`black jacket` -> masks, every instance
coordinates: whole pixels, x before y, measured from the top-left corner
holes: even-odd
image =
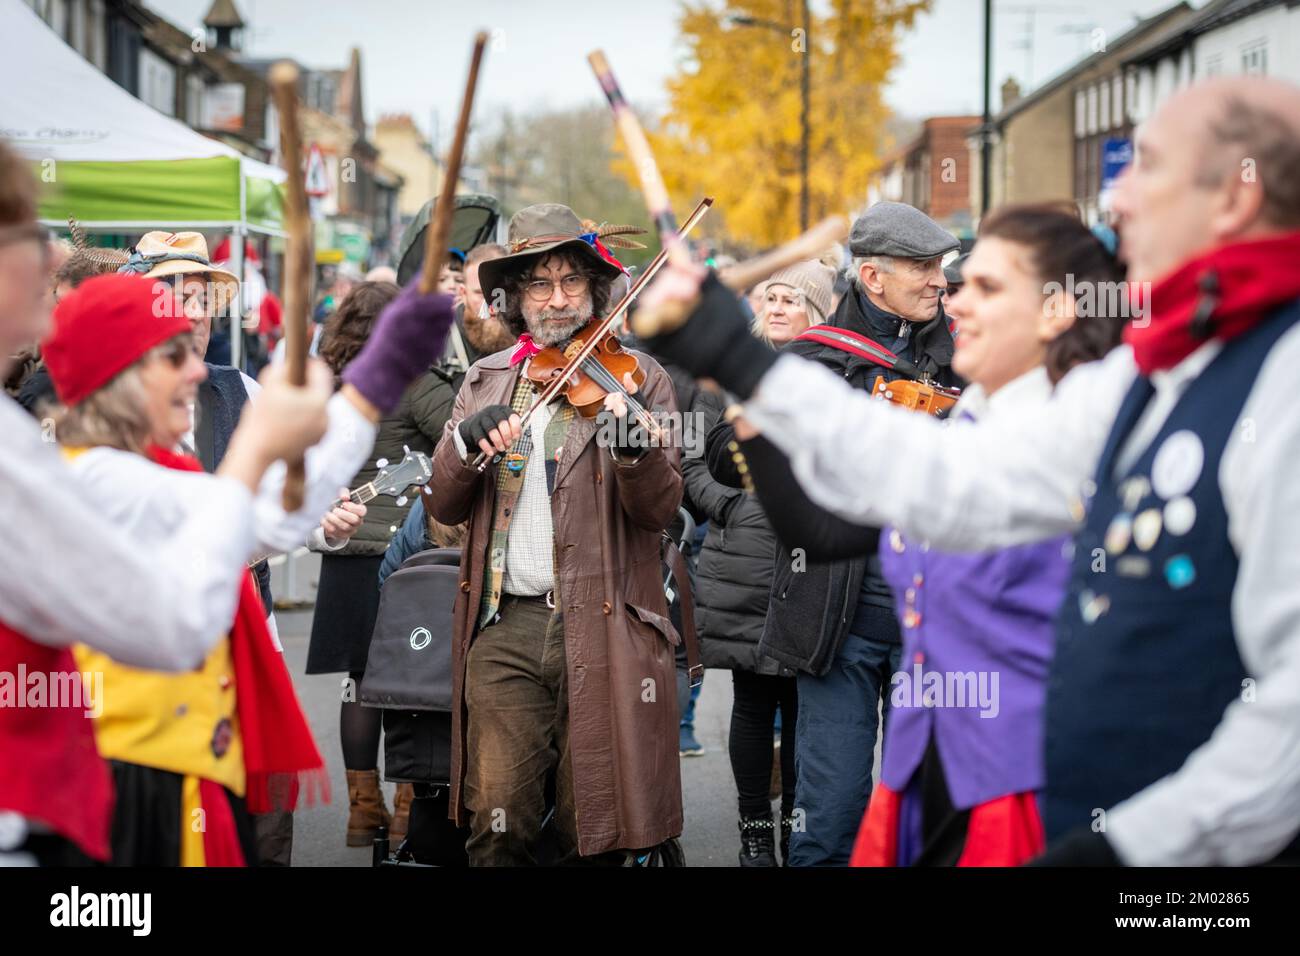
[[[845,530],[855,548],[849,557],[827,561],[812,560],[822,545],[817,524],[798,525],[784,510],[795,504],[768,492],[766,500],[786,536],[776,555],[767,620],[759,651],[794,669],[817,675],[826,673],[850,628],[860,599],[893,615],[895,605],[877,556],[878,529],[849,526]],[[950,369],[954,346],[943,311],[924,326],[903,328],[903,320],[873,305],[854,285],[846,293],[828,325],[855,331],[906,357],[941,385],[958,384]],[[867,360],[835,348],[808,341],[794,341],[784,350],[816,361],[842,376],[852,387],[869,392],[882,374],[889,381],[899,376]],[[723,457],[713,475],[725,484],[739,485],[739,477]],[[725,444],[735,438],[732,427],[722,422],[710,435],[709,444]],[[898,640],[895,634],[877,636],[883,640]],[[833,525],[835,518],[822,514],[822,519]],[[842,543],[833,553],[844,554]]]
[[[708,520],[708,529],[698,560],[695,581],[696,626],[700,641],[702,663],[707,667],[749,671],[766,675],[789,674],[776,660],[758,654],[758,645],[763,633],[771,585],[776,536],[758,500],[738,488],[722,484],[712,477],[710,458],[727,453],[712,443],[699,455],[688,454],[682,458],[686,505],[702,520]],[[697,424],[706,432],[721,418],[721,401],[705,391],[699,394],[710,396]]]

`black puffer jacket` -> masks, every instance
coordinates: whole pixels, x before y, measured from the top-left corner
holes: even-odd
[[[431,455],[451,413],[459,383],[457,375],[442,366],[433,367],[408,387],[396,409],[380,421],[374,447],[367,463],[348,485],[351,489],[372,480],[378,472],[377,461],[385,458],[392,465],[402,460],[405,446]],[[344,547],[332,555],[383,555],[395,533],[404,523],[411,501],[399,507],[395,498],[380,496],[367,503],[367,514],[360,529]]]
[[[766,624],[759,650],[789,667],[818,676],[826,673],[849,630],[860,601],[893,613],[893,597],[882,575],[875,544],[879,531],[856,529],[855,534],[866,547],[850,558],[823,562],[811,561],[810,553],[817,547],[816,528],[809,526],[801,536],[802,540],[788,540],[777,550]],[[899,318],[875,306],[855,287],[849,288],[828,325],[850,329],[907,358],[942,385],[958,384],[949,368],[954,346],[942,308],[934,320],[919,327],[905,327]],[[853,388],[870,391],[880,375],[892,380],[898,376],[863,358],[813,341],[794,341],[783,349],[821,363],[844,378]],[[739,486],[740,480],[726,457],[717,458],[713,476],[725,484]],[[734,438],[734,429],[723,421],[709,434],[708,448],[722,447]]]
[[[702,661],[706,667],[748,671],[771,675],[793,673],[771,658],[758,654],[758,644],[763,632],[771,585],[776,536],[758,500],[737,488],[721,484],[711,476],[709,457],[728,454],[725,448],[708,447],[704,456],[683,458],[683,474],[686,496],[694,510],[710,523],[699,557],[695,579],[696,623],[700,640]],[[705,433],[716,423],[721,413],[720,403],[701,424]]]

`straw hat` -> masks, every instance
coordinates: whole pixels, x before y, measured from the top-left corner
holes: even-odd
[[[123,270],[142,274],[145,278],[158,279],[179,275],[192,275],[207,274],[217,299],[232,302],[239,289],[239,281],[233,273],[211,264],[206,241],[202,234],[188,231],[172,233],[160,231],[154,231],[145,234],[135,246],[129,262]]]

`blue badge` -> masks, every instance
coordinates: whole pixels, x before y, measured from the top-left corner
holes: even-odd
[[[1196,573],[1192,559],[1187,554],[1179,554],[1169,559],[1166,563],[1164,569],[1166,579],[1172,589],[1178,590],[1189,586],[1195,581]]]

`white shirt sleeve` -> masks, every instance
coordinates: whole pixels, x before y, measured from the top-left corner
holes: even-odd
[[[0,456],[0,525],[6,529],[6,542],[0,550],[0,619],[31,639],[54,647],[83,642],[130,666],[177,670],[198,666],[233,617],[244,561],[254,542],[251,495],[235,481],[203,475],[203,490],[188,503],[173,533],[156,542],[136,535],[107,518],[98,504],[109,494],[149,496],[154,486],[118,488],[114,480],[101,490],[66,465],[54,444],[42,441],[37,425],[9,400],[0,398],[0,431],[4,452]],[[140,458],[138,463],[161,474],[167,474]]]
[[[1083,485],[1091,479],[1113,419],[1135,373],[1130,351],[1116,348],[1106,359],[1075,368],[1057,387],[1050,402],[1007,411],[986,424],[944,422],[890,405],[850,386],[824,366],[792,355],[783,355],[762,379],[756,394],[745,407],[745,416],[789,456],[793,471],[811,499],[848,520],[867,525],[892,524],[945,550],[979,550],[1004,547],[1074,531],[1080,516],[1077,503]]]
[[[365,464],[373,448],[377,428],[343,394],[335,394],[328,403],[329,424],[322,442],[307,451],[304,502],[299,510],[291,514],[284,511],[281,498],[286,469],[282,461],[276,462],[268,469],[259,489],[255,507],[259,548],[270,552],[286,552],[301,545],[308,537],[335,500],[339,488],[347,484]]]
[[[261,390],[261,385],[255,380],[240,370],[240,376],[246,392],[247,396],[250,400],[256,399]]]
[[[1227,709],[1213,735],[1176,771],[1113,808],[1107,815],[1107,836],[1122,860],[1133,865],[1189,866],[1258,864],[1274,858],[1300,830],[1300,592],[1300,484],[1294,472],[1300,460],[1300,418],[1294,403],[1295,370],[1300,361],[1300,328],[1292,328],[1267,356],[1222,458],[1219,479],[1229,523],[1229,536],[1240,560],[1232,601],[1232,617],[1239,653],[1251,681]]]

